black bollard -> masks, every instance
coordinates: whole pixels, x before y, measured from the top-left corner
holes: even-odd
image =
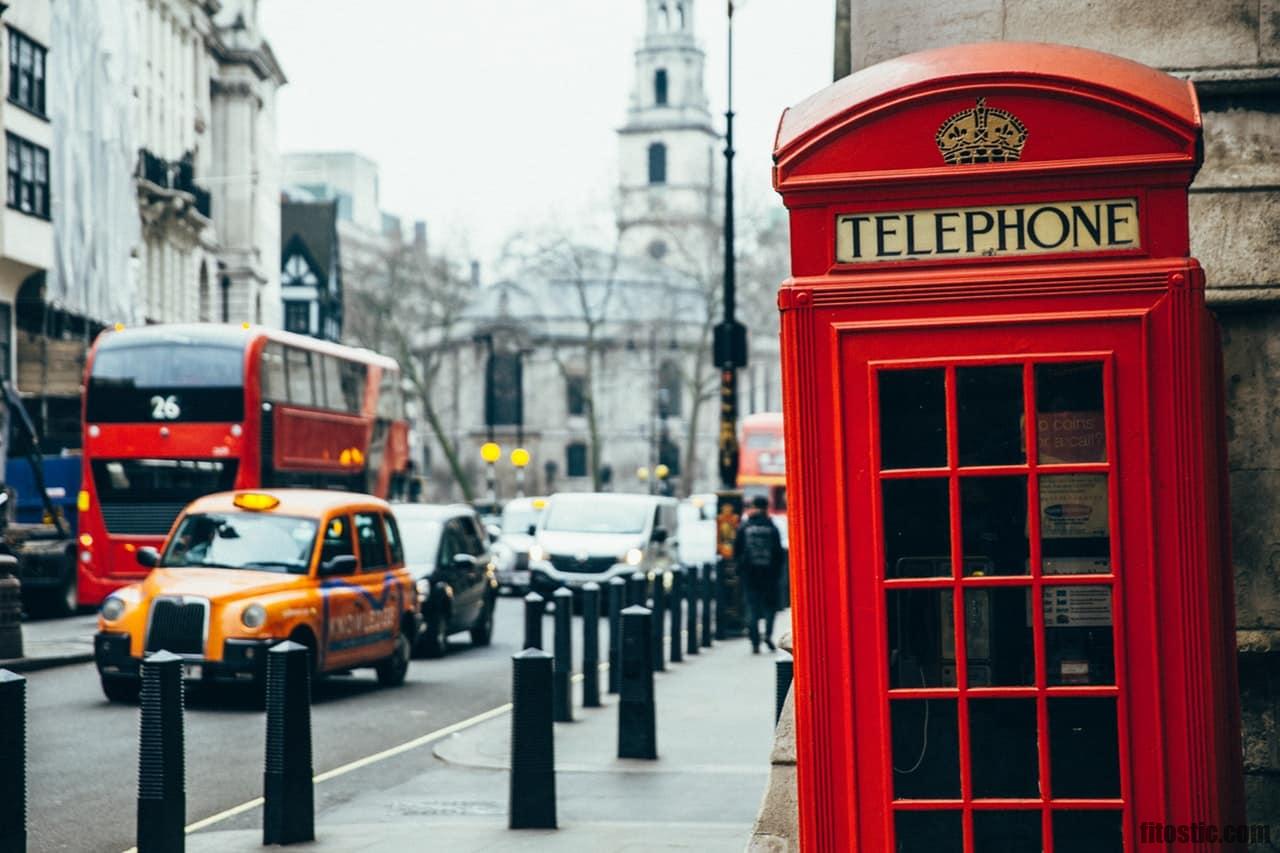
[[[554,616],[553,714],[555,722],[572,722],[572,698],[571,691],[572,659],[571,624],[573,594],[568,588],[561,586],[552,595],[555,606]]]
[[[780,718],[786,698],[791,686],[793,675],[793,660],[790,655],[780,652],[775,660],[776,674],[775,721],[775,726]]]
[[[671,571],[672,585],[667,604],[670,618],[670,660],[674,663],[683,661],[683,646],[681,638],[683,622],[682,615],[683,587],[685,572],[682,567],[676,567]]]
[[[690,656],[698,654],[700,645],[698,634],[698,592],[699,586],[697,565],[687,566],[684,588],[684,593],[686,601],[686,653]]]
[[[534,648],[539,649],[543,648],[542,635],[543,616],[545,607],[545,602],[542,596],[535,592],[530,592],[524,597],[525,607],[524,616],[525,620],[524,629],[524,648]]]
[[[184,850],[185,800],[182,658],[163,649],[145,658],[141,667],[139,753],[136,842],[137,853],[180,853]]]
[[[713,566],[710,562],[702,566],[702,581],[701,585],[702,605],[702,631],[701,642],[702,646],[708,648],[713,645],[713,632],[712,628],[713,612]]]
[[[557,827],[555,780],[553,714],[552,701],[553,661],[551,656],[537,648],[528,648],[513,657],[511,762],[509,797],[509,829],[553,829]]]
[[[608,599],[609,639],[608,660],[609,668],[608,693],[618,693],[621,669],[620,664],[621,632],[621,613],[625,605],[627,582],[622,576],[615,576],[608,583]]]
[[[665,652],[664,648],[666,592],[665,585],[665,572],[660,571],[655,576],[653,582],[653,601],[652,616],[650,624],[653,649],[652,664],[655,671],[665,671]]]
[[[26,680],[22,676],[0,668],[0,853],[25,853],[27,845],[26,732]]]
[[[636,606],[647,607],[647,588],[648,582],[645,573],[641,571],[636,571],[629,576],[627,606]]]
[[[583,586],[582,594],[583,644],[582,660],[583,670],[583,707],[600,707],[599,674],[599,585],[594,582],[589,582]]]
[[[314,804],[310,698],[311,651],[302,644],[286,640],[273,646],[267,651],[266,684],[266,739],[264,780],[263,845],[284,845],[314,840]]]
[[[725,561],[722,559],[717,561],[715,574],[714,617],[714,635],[716,640],[725,640],[728,636],[728,625],[725,615],[726,605],[728,601],[728,589],[727,584],[728,574]]]
[[[636,605],[623,610],[623,625],[621,657],[622,672],[620,687],[618,745],[618,758],[656,759],[656,725],[651,633],[650,622],[652,615],[648,609]]]

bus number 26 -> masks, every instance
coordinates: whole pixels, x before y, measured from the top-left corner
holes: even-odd
[[[156,420],[177,420],[181,414],[181,410],[176,396],[172,395],[164,396],[152,396],[150,402],[152,409],[152,418]]]

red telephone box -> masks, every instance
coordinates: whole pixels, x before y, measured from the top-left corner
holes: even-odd
[[[1208,843],[1208,828],[1244,822],[1218,340],[1203,298],[1204,274],[1189,253],[1187,190],[1202,157],[1199,111],[1191,84],[1114,56],[1053,45],[994,43],[941,49],[894,59],[843,79],[782,115],[775,153],[775,185],[790,211],[793,276],[780,290],[793,571],[801,843],[806,851],[1129,853],[1159,837],[1159,850],[1244,849]],[[1163,848],[1167,825],[1205,829]]]

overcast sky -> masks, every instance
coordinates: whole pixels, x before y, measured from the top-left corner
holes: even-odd
[[[434,249],[491,263],[508,234],[553,221],[598,228],[611,221],[612,190],[616,183],[616,130],[623,122],[633,81],[634,51],[643,32],[643,0],[334,0],[264,0],[261,14],[265,31],[290,81],[279,94],[277,122],[280,150],[355,150],[381,166],[381,207],[408,220],[426,219]],[[769,184],[769,161],[775,127],[782,109],[830,83],[834,0],[738,0],[734,20],[734,102],[740,216],[746,209],[779,204]],[[697,0],[695,28],[707,55],[706,81],[717,129],[722,129],[725,98],[725,0]]]

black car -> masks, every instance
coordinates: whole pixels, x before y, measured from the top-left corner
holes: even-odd
[[[415,645],[415,651],[431,658],[447,653],[449,635],[465,630],[469,631],[474,645],[486,646],[491,639],[498,586],[486,532],[475,510],[465,505],[397,504],[393,510],[403,541],[406,565],[415,578],[420,598],[423,629]]]

